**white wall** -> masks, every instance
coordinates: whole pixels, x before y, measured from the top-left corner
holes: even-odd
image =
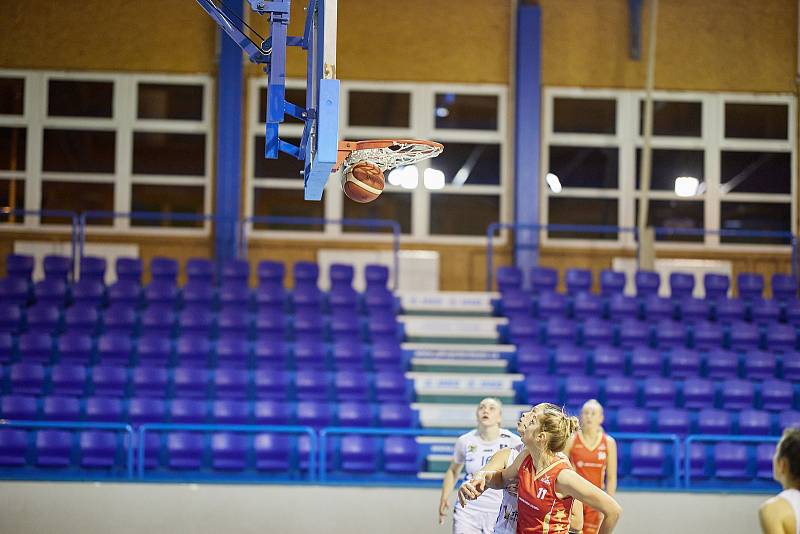
[[[265,534],[323,533],[328,534],[450,534],[451,525],[437,525],[438,489],[261,485],[257,486],[212,485],[120,484],[15,482],[0,484],[0,534],[183,534],[236,534],[240,533]],[[616,532],[623,534],[731,534],[759,532],[756,514],[758,506],[767,497],[763,495],[739,495],[630,492],[618,495],[624,510],[623,520]]]

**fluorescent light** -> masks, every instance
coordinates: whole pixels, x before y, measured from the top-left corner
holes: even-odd
[[[437,107],[435,113],[436,111],[436,116],[440,118],[445,118],[449,116],[449,109],[445,107]]]
[[[699,180],[694,177],[676,177],[674,189],[676,195],[682,197],[690,197],[696,195],[699,187]]]
[[[402,172],[405,167],[398,167],[391,170],[388,175],[388,181],[390,185],[396,186],[400,186],[402,182]]]
[[[548,185],[553,193],[558,193],[562,191],[562,187],[558,176],[552,173],[547,173],[546,177],[546,181]]]
[[[431,168],[426,168],[423,173],[423,182],[426,189],[433,190],[443,189],[445,183],[445,176],[442,170]]]
[[[416,166],[411,165],[398,168],[397,170],[399,175],[399,185],[404,188],[409,189],[415,189],[419,183],[419,172]]]

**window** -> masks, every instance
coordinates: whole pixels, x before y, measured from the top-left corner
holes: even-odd
[[[167,211],[202,214],[208,213],[212,139],[209,112],[212,101],[210,78],[202,76],[141,75],[78,72],[68,73],[0,71],[0,206],[32,210],[105,211]],[[146,227],[208,227],[201,222],[143,220],[139,219],[90,217],[86,224],[115,231]],[[31,228],[70,224],[67,218],[50,216],[24,218],[4,216],[0,223],[24,223]]]
[[[254,79],[249,87],[247,159],[248,192],[247,215],[323,217],[330,219],[389,219],[399,222],[403,236],[420,241],[455,242],[477,242],[485,237],[487,225],[508,216],[510,197],[504,194],[510,155],[506,149],[510,145],[506,125],[506,88],[502,86],[474,86],[404,83],[341,82],[340,137],[345,140],[388,139],[427,139],[443,143],[446,149],[438,158],[417,163],[402,180],[399,172],[387,172],[384,191],[378,199],[369,204],[358,204],[344,197],[339,183],[332,179],[327,184],[322,203],[303,201],[303,162],[282,153],[275,159],[264,159],[264,129],[267,93],[264,79]],[[390,229],[357,226],[268,224],[261,221],[252,224],[257,236],[260,230],[291,232],[288,236],[324,234],[326,239],[345,239],[384,236]],[[297,145],[302,134],[302,122],[289,120],[280,125],[281,139]],[[287,80],[286,99],[302,105],[306,100],[303,81]],[[462,217],[468,211],[472,217]]]
[[[747,96],[719,93],[684,93],[656,92],[653,103],[652,166],[647,217],[648,225],[663,229],[657,232],[657,241],[729,246],[733,244],[780,245],[788,243],[783,237],[729,236],[725,230],[791,232],[795,215],[796,145],[794,137],[795,98],[789,95]],[[631,228],[637,225],[641,193],[640,174],[644,104],[643,94],[637,91],[554,88],[545,90],[543,143],[541,212],[543,224],[604,225]],[[634,235],[629,231],[594,234],[573,228],[568,231],[549,231],[544,239],[562,242],[607,241],[616,245],[634,246]]]

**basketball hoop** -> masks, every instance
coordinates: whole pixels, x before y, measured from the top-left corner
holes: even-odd
[[[443,145],[437,142],[422,140],[374,140],[353,142],[345,141],[340,141],[338,145],[338,155],[336,167],[332,170],[344,169],[345,175],[348,169],[360,162],[369,162],[379,167],[381,171],[386,171],[399,166],[411,165],[422,160],[438,156],[443,150]]]

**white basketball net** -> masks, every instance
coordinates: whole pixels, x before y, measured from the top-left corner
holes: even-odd
[[[438,156],[442,151],[441,146],[431,146],[426,144],[409,142],[399,142],[383,148],[374,148],[355,150],[346,157],[343,163],[344,169],[348,169],[357,163],[366,161],[374,164],[384,171],[400,166],[411,165],[422,160]]]

